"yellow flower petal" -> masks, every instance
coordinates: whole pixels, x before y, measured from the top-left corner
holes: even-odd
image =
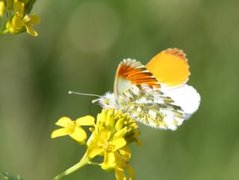
[[[131,152],[129,147],[127,146],[122,147],[124,148],[119,149],[119,152],[124,158],[129,160],[131,157]]]
[[[102,129],[100,133],[100,140],[103,142],[108,142],[109,138],[110,140],[111,134],[112,132],[107,129]]]
[[[87,153],[87,154],[90,159],[93,159],[95,156],[100,155],[104,152],[104,149],[99,147],[92,147],[94,148],[88,148]]]
[[[124,118],[121,118],[116,122],[115,129],[118,131],[123,128],[124,124]]]
[[[81,128],[79,127],[75,127],[74,131],[73,132],[69,134],[69,136],[80,143],[84,143],[85,139],[86,141],[87,136],[86,132]]]
[[[115,114],[114,115],[114,110],[109,110],[106,116],[105,123],[106,126],[110,127],[114,127],[115,126],[115,122],[116,118],[114,118]]]
[[[124,138],[116,138],[114,139],[113,139],[111,143],[114,147],[112,150],[113,151],[115,151],[125,146],[127,142],[126,141]]]
[[[94,117],[93,117],[89,115],[83,117],[81,117],[76,120],[76,124],[80,126],[93,126],[95,121]]]
[[[115,170],[115,175],[117,180],[126,180],[126,175],[125,177],[124,170],[122,168],[118,168],[116,169]]]
[[[13,19],[12,17],[12,25],[15,30],[16,34],[22,27],[23,29],[24,23],[21,18],[21,17],[17,15],[14,15]]]
[[[12,26],[12,23],[8,21],[6,25],[6,28],[5,33],[10,32],[10,33],[14,33],[14,30]]]
[[[126,127],[120,130],[115,133],[115,137],[124,137],[125,136],[127,132],[127,128]]]
[[[95,130],[88,139],[87,141],[87,145],[88,147],[92,147],[97,145],[98,137],[97,133],[96,132]]]
[[[54,138],[62,136],[69,135],[69,131],[66,130],[68,129],[63,128],[59,128],[61,129],[54,130],[51,135],[51,138]]]
[[[29,21],[31,24],[36,24],[40,23],[40,19],[37,15],[33,14],[35,15],[30,15],[29,18],[30,18]]]
[[[0,17],[2,17],[5,13],[6,8],[5,3],[4,1],[0,1]]]
[[[69,118],[67,117],[63,117],[59,119],[55,124],[59,126],[65,127],[69,127],[70,124],[71,126],[74,122]]]
[[[97,115],[97,124],[99,124],[103,122],[104,122],[104,121],[106,118],[106,110],[103,109],[101,113]]]
[[[29,34],[35,37],[39,35],[38,34],[32,27],[27,25],[26,23],[25,25],[26,29],[28,34]]]
[[[114,153],[112,152],[108,152],[110,153],[105,153],[104,156],[104,161],[101,165],[101,168],[105,170],[111,169],[115,167],[116,165],[116,158]]]

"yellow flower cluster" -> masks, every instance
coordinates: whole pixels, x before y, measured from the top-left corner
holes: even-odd
[[[4,34],[8,33],[12,34],[16,34],[22,32],[27,31],[27,33],[33,36],[38,36],[38,34],[33,28],[34,25],[39,23],[40,19],[37,15],[29,15],[29,13],[30,9],[35,1],[31,0],[27,1],[19,0],[15,0],[7,1],[7,4],[4,0],[0,0],[0,20],[4,22],[5,27],[1,30]]]
[[[59,179],[66,175],[70,174],[83,166],[87,164],[94,164],[99,165],[102,169],[107,171],[114,170],[115,174],[117,180],[124,180],[128,178],[132,180],[134,179],[134,172],[132,168],[129,164],[129,161],[131,157],[131,153],[128,145],[133,142],[138,142],[139,130],[135,121],[128,116],[119,111],[111,109],[103,109],[101,113],[98,115],[95,123],[93,116],[85,116],[73,121],[66,117],[59,119],[56,123],[56,125],[63,127],[52,132],[52,138],[68,135],[75,140],[82,144],[86,145],[86,151],[81,161],[64,172],[54,178]],[[98,156],[103,156],[103,162],[93,163],[92,160]],[[90,137],[87,140],[87,134],[82,126],[90,127],[88,128],[91,133]]]

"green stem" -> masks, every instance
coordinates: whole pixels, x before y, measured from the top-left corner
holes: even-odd
[[[95,162],[89,161],[88,164],[93,165],[100,166],[98,162]]]
[[[58,180],[65,176],[70,174],[79,169],[85,165],[89,163],[90,160],[86,154],[85,154],[80,161],[76,164],[69,168],[65,171],[53,178],[53,180]]]

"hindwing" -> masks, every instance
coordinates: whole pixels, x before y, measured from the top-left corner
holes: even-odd
[[[181,125],[184,120],[184,113],[181,107],[177,106],[172,99],[161,92],[159,88],[151,87],[145,84],[140,85],[132,85],[129,89],[125,91],[119,96],[117,100],[118,108],[123,112],[129,114],[131,118],[143,123],[146,125],[157,128],[174,130],[180,125]]]

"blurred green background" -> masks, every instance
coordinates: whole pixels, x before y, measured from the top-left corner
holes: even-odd
[[[141,131],[142,146],[131,145],[133,155],[131,163],[136,171],[136,180],[213,180],[236,180],[239,176],[239,127],[238,110],[239,104],[238,97],[239,81],[238,76],[239,58],[239,1],[235,0],[130,0],[70,0],[66,1],[52,0],[37,1],[33,9],[41,18],[41,22],[37,29],[40,37],[33,38],[25,34],[0,36],[0,170],[22,175],[26,180],[48,180],[77,162],[81,158],[84,148],[68,138],[50,139],[51,131],[57,128],[54,124],[57,119],[64,115],[74,118],[90,113],[94,114],[99,111],[99,107],[90,105],[92,98],[72,95],[67,95],[68,89],[83,92],[101,94],[112,90],[115,71],[119,62],[124,58],[130,57],[135,58],[146,64],[149,59],[161,50],[171,47],[181,48],[186,52],[191,68],[191,75],[189,83],[200,92],[202,99],[199,111],[188,121],[175,132],[158,130],[140,125]],[[90,180],[101,179],[107,180],[114,179],[114,173],[106,173],[94,166],[88,166],[65,178],[67,180],[86,179]]]

